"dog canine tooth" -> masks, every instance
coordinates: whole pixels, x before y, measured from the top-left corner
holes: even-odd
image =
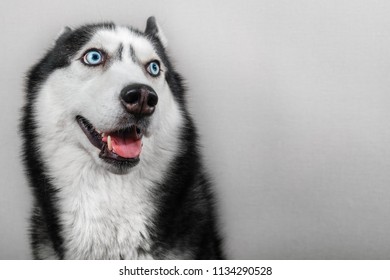
[[[112,151],[113,147],[112,146],[111,137],[112,136],[108,135],[107,140],[107,145],[109,150]]]

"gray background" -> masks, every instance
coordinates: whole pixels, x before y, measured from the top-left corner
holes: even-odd
[[[143,28],[148,15],[156,15],[169,41],[169,49],[178,68],[187,79],[191,109],[201,132],[205,160],[215,179],[222,228],[226,236],[226,247],[229,258],[242,259],[388,259],[390,255],[390,95],[390,2],[361,0],[293,1],[144,1],[82,1],[78,0],[56,1],[32,1],[0,0],[1,65],[0,142],[0,259],[21,259],[30,258],[26,231],[31,199],[23,174],[19,157],[20,141],[16,127],[23,100],[23,77],[25,72],[45,51],[63,26],[108,20]]]

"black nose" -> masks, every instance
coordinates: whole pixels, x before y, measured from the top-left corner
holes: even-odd
[[[122,103],[125,107],[128,112],[134,115],[141,116],[149,116],[153,113],[158,102],[158,97],[155,91],[150,86],[142,84],[131,84],[122,89],[120,94],[120,98]]]

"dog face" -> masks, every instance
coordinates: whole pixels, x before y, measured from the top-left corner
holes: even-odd
[[[81,158],[92,157],[94,164],[115,173],[127,173],[142,160],[156,161],[160,150],[167,150],[176,145],[179,137],[179,128],[184,120],[182,112],[184,104],[181,87],[180,78],[175,73],[165,54],[165,40],[154,18],[149,18],[145,32],[141,32],[131,28],[118,26],[111,24],[87,25],[74,30],[66,29],[57,40],[53,48],[33,70],[36,76],[30,76],[28,83],[28,92],[34,100],[33,113],[36,119],[38,143],[47,161],[52,157],[66,157],[70,150],[78,149]]]

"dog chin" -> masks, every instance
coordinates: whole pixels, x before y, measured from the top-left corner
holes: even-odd
[[[138,158],[131,159],[124,161],[119,161],[108,159],[100,158],[100,161],[103,162],[103,165],[105,169],[112,173],[120,175],[128,174],[132,169],[134,167],[138,165],[140,161],[140,160],[139,156]]]

